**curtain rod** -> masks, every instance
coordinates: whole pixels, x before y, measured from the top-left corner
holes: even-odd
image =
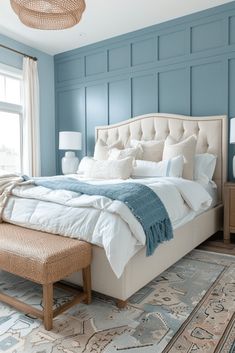
[[[6,46],[2,44],[0,44],[0,48],[1,47],[3,48],[11,51],[21,55],[25,57],[27,57],[33,59],[35,61],[39,60],[35,57],[31,56],[19,51],[12,48]]]

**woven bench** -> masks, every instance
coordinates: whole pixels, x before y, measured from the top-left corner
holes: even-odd
[[[90,272],[91,254],[91,245],[86,242],[20,227],[3,222],[0,226],[0,269],[22,277],[42,285],[43,289],[43,310],[39,310],[17,299],[0,292],[0,301],[4,302],[20,310],[33,315],[43,320],[45,329],[50,330],[53,325],[53,318],[69,308],[73,305],[83,301],[88,304],[91,302],[91,276]],[[53,310],[53,284],[71,274],[82,269],[83,279],[83,292],[75,295],[72,300]],[[63,286],[68,289],[68,286]]]

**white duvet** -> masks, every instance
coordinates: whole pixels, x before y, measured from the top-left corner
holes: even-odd
[[[145,235],[142,227],[125,204],[119,201],[114,201],[102,196],[95,196],[81,195],[74,192],[62,190],[51,190],[40,186],[28,185],[23,186],[18,186],[14,188],[3,212],[3,220],[26,227],[57,234],[81,239],[100,246],[104,248],[108,259],[113,270],[117,277],[120,277],[126,264],[130,259],[139,249],[145,245]],[[127,182],[136,182],[144,184],[150,187],[160,198],[164,204],[167,210],[174,229],[195,217],[196,214],[210,207],[212,199],[208,192],[199,184],[195,182],[179,178],[152,178],[148,179],[128,179]],[[84,180],[95,184],[125,182],[120,180],[104,181],[92,181]]]

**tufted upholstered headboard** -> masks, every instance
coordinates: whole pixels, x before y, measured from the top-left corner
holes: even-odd
[[[197,144],[196,153],[203,153],[207,152],[217,155],[217,162],[214,176],[214,180],[218,187],[218,196],[221,201],[222,197],[223,185],[227,178],[227,146],[228,142],[227,137],[227,116],[217,116],[195,117],[172,114],[156,113],[151,114],[142,115],[116,124],[96,127],[96,139],[100,138],[108,144],[111,144],[120,138],[126,148],[130,144],[130,139],[145,140],[161,140],[166,139],[169,134],[178,141],[187,137],[193,134],[197,134]]]

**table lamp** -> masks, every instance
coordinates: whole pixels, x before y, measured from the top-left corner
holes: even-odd
[[[231,144],[235,144],[235,118],[231,118],[233,119],[230,119],[230,142]],[[233,175],[235,178],[235,156],[234,154],[233,161]]]
[[[70,151],[73,150],[81,150],[82,142],[81,137],[81,133],[79,132],[67,131],[62,131],[60,132],[59,133],[59,149],[62,150],[70,150],[66,152],[65,151],[65,155],[62,159],[62,173],[65,174],[71,174],[76,173],[78,168],[79,160],[76,156],[74,151]]]

